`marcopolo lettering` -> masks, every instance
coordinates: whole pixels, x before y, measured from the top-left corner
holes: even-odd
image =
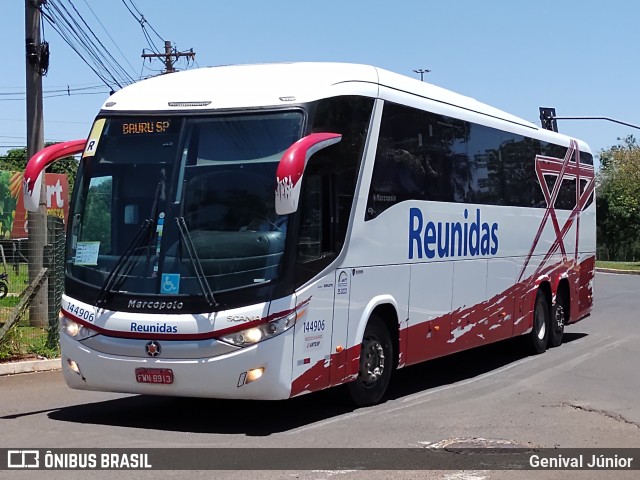
[[[498,223],[481,222],[481,209],[476,209],[475,218],[469,219],[469,211],[464,209],[464,222],[443,222],[425,221],[422,211],[418,208],[410,208],[409,215],[409,246],[408,259],[416,257],[420,259],[424,257],[431,259],[436,257],[440,258],[491,255],[496,255],[498,251]]]
[[[182,309],[184,305],[183,302],[175,301],[171,302],[159,301],[151,301],[129,300],[128,304],[128,308],[135,309],[144,309],[167,310],[178,310]]]

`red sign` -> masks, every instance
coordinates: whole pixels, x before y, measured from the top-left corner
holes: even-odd
[[[44,178],[45,186],[45,198],[48,215],[58,216],[64,220],[67,218],[69,209],[69,190],[67,176],[63,174],[58,174],[46,173]],[[22,173],[16,172],[11,176],[10,185],[11,194],[17,201],[10,238],[15,239],[28,238],[28,213],[25,208],[23,200],[22,188]]]

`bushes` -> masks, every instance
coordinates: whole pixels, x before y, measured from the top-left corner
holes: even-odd
[[[601,167],[598,176],[597,207],[598,258],[602,260],[633,261],[640,259],[640,148],[637,144],[635,139],[632,135],[627,137],[617,145],[601,152],[600,157]]]

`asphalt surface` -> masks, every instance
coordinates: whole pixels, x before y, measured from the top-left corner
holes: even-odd
[[[564,344],[535,357],[524,354],[518,341],[510,340],[397,371],[384,404],[356,410],[344,403],[339,388],[282,402],[254,402],[133,396],[68,390],[59,371],[0,377],[0,448],[118,447],[133,448],[175,447],[310,447],[393,448],[422,447],[428,444],[545,447],[592,447],[640,448],[640,276],[597,273],[595,281],[595,311],[590,317],[566,329]],[[332,469],[309,471],[199,471],[127,472],[0,472],[0,478],[167,478],[257,478],[344,479],[423,478],[464,479],[639,478],[639,471],[496,471],[479,469],[462,471],[359,471]]]

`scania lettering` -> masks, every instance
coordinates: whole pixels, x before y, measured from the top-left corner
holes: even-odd
[[[64,377],[70,388],[157,395],[242,399],[285,399],[343,384],[355,405],[373,405],[382,399],[395,369],[512,337],[522,337],[521,346],[536,354],[561,344],[565,327],[587,317],[592,309],[595,250],[594,162],[587,143],[540,127],[471,98],[376,67],[350,64],[294,63],[204,68],[155,77],[126,87],[109,97],[98,113],[87,138],[50,146],[29,160],[24,177],[24,206],[37,210],[43,172],[48,163],[78,152],[81,157],[70,206],[60,337]]]

